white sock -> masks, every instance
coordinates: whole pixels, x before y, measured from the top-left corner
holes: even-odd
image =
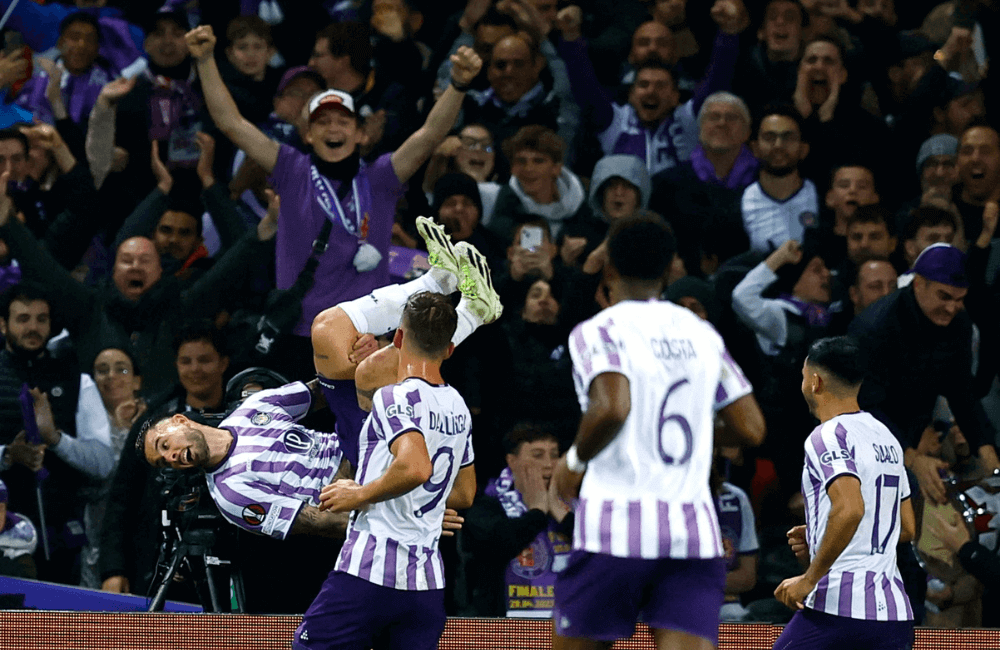
[[[451,272],[432,266],[427,273],[411,282],[417,282],[426,279],[437,287],[433,289],[421,289],[434,291],[446,295],[450,295],[458,290],[458,278]]]
[[[452,338],[452,343],[457,347],[484,323],[472,312],[468,309],[467,300],[463,295],[456,309],[457,317],[457,325],[456,330]]]
[[[448,295],[457,289],[457,279],[452,273],[432,267],[431,271],[409,282],[402,284],[392,284],[375,289],[372,293],[339,305],[349,317],[359,333],[371,333],[377,336],[386,334],[398,328],[405,305],[411,296],[424,291],[440,293]]]

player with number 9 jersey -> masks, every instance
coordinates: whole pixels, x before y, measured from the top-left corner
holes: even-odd
[[[583,412],[588,411],[590,383],[601,373],[620,373],[628,379],[632,410],[616,438],[589,461],[581,486],[574,531],[574,549],[626,558],[710,559],[724,556],[719,525],[709,487],[715,413],[753,391],[739,366],[731,359],[718,332],[687,309],[668,302],[629,300],[611,306],[573,330],[570,342],[575,385]]]
[[[431,478],[420,487],[398,497],[370,505],[364,510],[354,511],[336,569],[380,585],[401,590],[416,591],[444,589],[444,571],[438,543],[442,528],[446,499],[460,469],[473,463],[470,412],[458,391],[447,385],[433,385],[420,378],[411,377],[400,383],[382,388],[374,396],[373,409],[362,430],[357,481],[361,486],[381,476],[394,460],[389,448],[398,436],[415,430],[423,436],[433,467]]]

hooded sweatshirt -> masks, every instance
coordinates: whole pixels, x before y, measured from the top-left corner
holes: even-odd
[[[622,178],[640,190],[639,208],[647,208],[651,192],[651,185],[648,171],[643,161],[636,156],[625,154],[614,154],[603,157],[597,162],[592,175],[589,196],[589,204],[593,213],[605,221],[609,221],[608,216],[603,213],[603,187],[606,182],[616,177]]]

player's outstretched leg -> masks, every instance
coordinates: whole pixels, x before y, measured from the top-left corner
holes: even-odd
[[[448,295],[458,290],[459,274],[459,256],[442,226],[425,217],[417,217],[417,228],[427,244],[431,269],[421,277],[403,284],[392,284],[376,289],[372,293],[325,310],[314,319],[311,332],[316,370],[321,377],[333,380],[354,380],[357,364],[349,360],[359,333],[370,333],[377,336],[389,333],[398,327],[406,301],[413,295],[422,291],[430,291]]]
[[[457,346],[482,325],[492,323],[500,317],[503,309],[499,296],[493,287],[490,270],[485,258],[474,246],[461,242],[454,247],[459,256],[459,287],[462,297],[456,310],[458,317],[458,324],[452,342]]]

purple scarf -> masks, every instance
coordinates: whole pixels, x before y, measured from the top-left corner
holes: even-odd
[[[150,102],[150,111],[151,119],[149,136],[151,140],[168,140],[176,127],[181,123],[183,118],[193,118],[201,108],[202,102],[201,98],[192,87],[194,76],[194,68],[187,80],[171,79],[161,75],[149,75],[153,84],[153,90]]]
[[[61,94],[68,113],[73,122],[78,123],[87,119],[104,85],[112,80],[111,72],[95,63],[90,71],[80,75],[72,75],[67,72],[63,72]],[[15,103],[33,113],[37,120],[51,124],[55,122],[51,106],[46,95],[49,78],[47,74],[39,70],[25,85]]]
[[[758,168],[758,162],[746,145],[742,146],[739,154],[729,174],[723,179],[718,179],[714,166],[707,158],[703,147],[700,143],[692,152],[690,160],[696,175],[702,182],[715,185],[722,185],[731,190],[744,189],[755,181]]]
[[[794,297],[790,294],[780,294],[778,298],[795,306],[806,319],[809,327],[827,327],[831,319],[831,315],[826,306],[809,303],[800,300]]]

